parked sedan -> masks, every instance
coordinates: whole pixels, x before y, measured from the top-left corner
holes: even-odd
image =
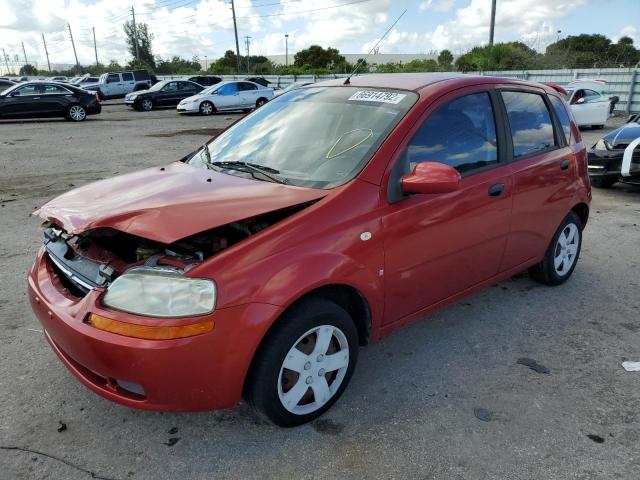
[[[258,108],[266,103],[274,96],[273,89],[264,87],[258,84],[247,81],[225,81],[204,90],[198,94],[183,100],[178,104],[177,109],[178,113],[199,113],[203,115],[209,115],[218,111],[241,110],[247,112],[254,108]]]
[[[605,125],[610,113],[610,100],[609,96],[606,92],[606,83],[598,80],[577,80],[570,83],[566,86],[566,97],[578,127],[589,126],[602,129]]]
[[[17,83],[11,80],[5,79],[0,79],[0,92],[1,92],[17,84]]]
[[[179,104],[184,99],[202,91],[204,87],[197,83],[184,80],[166,80],[157,83],[147,90],[141,90],[130,93],[125,96],[125,104],[140,111],[149,111],[158,106],[170,106]]]
[[[0,118],[55,117],[64,117],[69,120],[78,122],[85,120],[87,115],[101,113],[101,106],[100,101],[95,92],[89,92],[67,84],[52,82],[29,82],[16,85],[0,93]]]
[[[621,127],[610,132],[604,136],[588,151],[588,170],[592,185],[599,188],[608,188],[618,182],[640,185],[640,116],[636,116]]]
[[[195,76],[188,78],[189,81],[192,81],[206,87],[212,86],[221,82],[222,80],[221,78],[216,76],[210,75],[201,75]]]
[[[585,145],[558,92],[544,85],[504,78],[439,73],[366,75],[330,81],[290,92],[239,121],[180,161],[81,186],[48,202],[35,213],[44,219],[43,244],[28,275],[28,296],[49,343],[62,362],[87,388],[114,402],[146,410],[189,411],[232,407],[242,398],[277,425],[296,426],[322,415],[341,396],[354,372],[360,347],[375,341],[449,303],[529,269],[532,278],[546,285],[559,285],[569,280],[578,262],[591,197]],[[366,409],[368,399],[353,395],[347,411]],[[585,281],[565,288],[591,287]],[[422,365],[418,368],[447,368],[443,365]],[[41,372],[47,381],[56,376]]]

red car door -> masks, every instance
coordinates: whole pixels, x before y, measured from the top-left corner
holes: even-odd
[[[513,175],[513,218],[502,267],[503,270],[511,269],[543,255],[555,231],[572,206],[571,202],[577,187],[577,161],[573,150],[568,143],[558,124],[548,99],[542,90],[514,90],[512,86],[500,92],[506,112],[509,148],[513,157],[510,165]]]
[[[402,195],[392,193],[400,176],[390,173],[389,196],[390,204],[386,206],[383,216],[385,259],[385,323],[393,322],[426,308],[498,274],[508,235],[511,210],[512,181],[510,168],[504,157],[504,141],[494,113],[498,95],[489,85],[461,89],[442,97],[428,108],[420,124],[416,127],[393,168],[408,173],[418,161],[431,161],[445,163],[457,169],[462,175],[459,190],[450,193]]]

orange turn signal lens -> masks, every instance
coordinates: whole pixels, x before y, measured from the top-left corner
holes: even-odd
[[[199,335],[211,331],[215,325],[212,319],[197,323],[177,326],[151,326],[122,322],[91,313],[87,320],[88,324],[98,329],[117,334],[129,337],[154,340],[162,340],[175,339]]]

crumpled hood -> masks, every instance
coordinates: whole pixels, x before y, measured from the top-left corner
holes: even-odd
[[[621,127],[610,132],[603,136],[602,138],[608,141],[615,147],[619,144],[623,144],[626,145],[640,136],[640,124],[635,122],[631,122],[626,124]]]
[[[203,169],[177,162],[164,167],[156,167],[92,183],[65,193],[43,205],[35,214],[62,227],[69,233],[77,233],[96,228],[108,227],[134,235],[164,243],[171,243],[194,234],[233,222],[324,197],[327,192],[322,190],[288,186],[270,182],[254,180]]]

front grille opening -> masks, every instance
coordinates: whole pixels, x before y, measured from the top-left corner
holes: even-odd
[[[83,298],[88,292],[84,289],[80,287],[71,280],[54,262],[49,259],[49,264],[53,272],[56,276],[60,283],[66,290],[69,293],[75,297],[79,298]]]

